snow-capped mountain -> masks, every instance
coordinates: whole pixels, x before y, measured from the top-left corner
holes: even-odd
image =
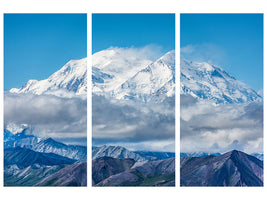
[[[11,135],[27,131],[29,135],[31,132],[32,134],[33,128],[34,127],[32,127],[27,124],[22,124],[18,125],[13,123],[10,123],[6,125],[5,130],[5,131],[9,131],[11,133],[13,134]]]
[[[29,80],[23,87],[19,89],[15,88],[11,89],[10,92],[15,93],[30,93],[39,95],[42,94],[52,94],[60,96],[66,96],[68,91],[78,95],[86,95],[87,91],[87,59],[85,58],[80,60],[71,60],[66,64],[59,70],[53,74],[47,79],[39,81],[35,80]]]
[[[98,52],[92,55],[92,76],[93,86],[92,90],[94,93],[101,94],[111,92],[122,85],[126,81],[135,75],[135,74],[149,65],[152,61],[135,56],[130,56],[123,50],[119,48],[115,49],[109,49]]]
[[[137,161],[143,161],[147,160],[151,161],[156,160],[161,160],[173,157],[175,157],[175,153],[169,152],[160,152],[140,151],[131,151],[123,147],[119,146],[111,146],[103,145],[105,146],[97,147],[93,147],[92,152],[92,158],[95,159],[106,156],[106,157],[119,158],[129,158],[133,159]]]
[[[87,159],[87,147],[85,146],[73,145],[67,145],[56,141],[51,138],[41,138],[34,135],[28,130],[30,128],[25,128],[22,132],[14,134],[9,131],[6,129],[4,129],[4,148],[14,148],[18,147],[30,149],[37,152],[48,153],[52,153],[73,159],[80,161],[86,161]]]
[[[134,76],[125,82],[118,88],[113,92],[113,96],[119,99],[140,99],[145,102],[156,98],[163,99],[174,96],[175,92],[175,51],[171,51],[166,54],[134,75]]]
[[[114,48],[101,51],[92,55],[92,90],[94,94],[107,96],[118,99],[131,99],[145,101],[149,101],[156,98],[157,99],[164,100],[164,98],[174,96],[175,74],[175,52],[171,51],[166,54],[154,62],[150,60],[146,59],[142,55],[138,56],[134,56],[119,48]],[[83,95],[87,93],[87,59],[85,58],[80,60],[71,60],[59,70],[46,79],[41,81],[33,80],[29,80],[21,89],[14,88],[9,91],[13,93],[28,93],[40,95],[43,94],[53,94],[53,95],[66,97],[72,94]]]
[[[180,88],[181,94],[189,94],[195,98],[200,99],[209,100],[217,104],[222,103],[245,103],[255,101],[261,101],[262,97],[255,91],[249,87],[245,84],[237,80],[222,69],[213,65],[211,65],[205,62],[200,63],[198,62],[191,62],[181,58],[181,62],[180,67],[181,73]]]
[[[118,99],[130,99],[139,100],[146,102],[154,99],[162,101],[167,97],[172,97],[175,93],[175,52],[171,51],[166,54],[154,62],[146,60],[142,60],[125,57],[121,57],[120,52],[113,50],[106,50],[93,55],[93,74],[92,78],[93,82],[93,93],[115,98]]]
[[[130,56],[119,48],[114,48],[101,51],[92,55],[92,90],[94,94],[107,96],[119,99],[131,99],[145,101],[156,99],[160,101],[166,97],[170,97],[174,96],[175,90],[175,52],[171,51],[166,54],[154,62],[150,60],[144,59],[140,56]],[[262,97],[252,89],[241,82],[237,80],[222,69],[216,66],[204,62],[200,63],[196,62],[191,62],[181,58],[180,71],[181,69],[181,81],[180,86],[181,94],[189,94],[194,97],[200,99],[210,100],[216,103],[244,103],[254,101],[261,101]],[[47,79],[39,81],[35,80],[30,80],[20,89],[14,88],[9,91],[13,93],[53,94],[59,96],[67,96],[69,92],[79,95],[83,95],[87,93],[87,58],[79,60],[71,60],[58,71],[53,74]]]
[[[105,146],[98,147],[94,147],[92,151],[92,159],[95,159],[106,156],[108,157],[117,158],[129,158],[133,159],[137,161],[145,161],[146,159],[138,154],[135,153],[126,149],[126,148],[119,146],[109,146],[103,145]]]
[[[27,127],[21,131],[14,134],[7,129],[4,129],[4,148],[10,148],[17,147],[28,148],[30,149],[39,142],[41,141],[41,138],[32,135],[32,129],[29,127]]]

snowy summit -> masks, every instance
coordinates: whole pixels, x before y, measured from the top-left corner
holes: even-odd
[[[248,103],[254,101],[262,101],[262,97],[255,91],[249,87],[245,84],[237,80],[222,69],[213,65],[211,65],[205,62],[192,62],[181,58],[180,71],[181,69],[181,79],[180,88],[181,94],[188,94],[198,99],[208,100],[214,102],[215,104],[226,103]]]
[[[53,94],[59,96],[64,96],[68,93],[71,92],[77,95],[86,95],[87,91],[87,59],[86,58],[79,60],[71,60],[58,71],[53,74],[47,79],[39,81],[35,80],[29,80],[21,89],[14,88],[9,91],[12,93],[30,93],[39,95],[44,94]]]

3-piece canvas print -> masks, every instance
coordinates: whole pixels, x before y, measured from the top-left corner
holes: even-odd
[[[92,14],[92,38],[87,38],[87,14],[4,14],[4,128],[3,132],[4,150],[4,186],[87,186],[87,178],[92,184],[87,187],[126,187],[155,186],[159,187],[252,186],[263,186],[263,14],[180,14],[180,38],[175,37],[175,14]],[[87,40],[92,40],[92,54],[87,61]],[[87,99],[90,95],[91,101],[91,113],[87,113]],[[87,158],[91,165],[91,177],[87,176]],[[180,40],[180,47],[175,46],[175,40]],[[175,55],[177,48],[180,48],[180,55]],[[87,140],[92,140],[91,145],[87,147]],[[87,156],[88,147],[93,154]],[[91,123],[88,129],[87,120]],[[180,163],[179,167],[174,163]]]

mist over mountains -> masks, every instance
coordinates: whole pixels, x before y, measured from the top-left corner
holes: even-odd
[[[180,86],[181,94],[180,99],[181,145],[181,152],[190,153],[195,152],[218,153],[224,153],[236,149],[250,154],[255,153],[262,153],[263,149],[263,98],[251,88],[239,81],[219,67],[203,62],[192,62],[181,58],[181,82]]]
[[[92,74],[93,100],[92,98],[93,142],[94,145],[111,145],[127,147],[138,150],[142,150],[159,151],[174,151],[174,126],[175,114],[174,110],[175,102],[175,57],[174,51],[171,51],[153,61],[147,59],[146,55],[138,56],[140,52],[129,53],[129,49],[117,48],[111,48],[94,54],[92,57],[93,63]]]
[[[160,57],[150,60],[144,51],[130,48],[111,48],[95,53],[92,57],[93,62],[92,71],[92,129],[93,143],[92,156],[93,160],[92,165],[92,180],[93,186],[175,186],[175,161],[174,157],[175,119],[175,51],[170,51]]]
[[[14,88],[9,91],[5,91],[4,111],[5,123],[5,127],[15,126],[18,127],[22,124],[27,124],[34,127],[35,135],[42,137],[50,137],[65,141],[69,138],[76,138],[72,141],[77,144],[86,145],[86,139],[87,119],[87,62],[85,58],[80,60],[73,60],[69,62],[47,79],[39,81],[35,80],[29,80],[22,88],[18,89]]]
[[[86,59],[76,60],[72,60],[65,65],[58,71],[53,74],[47,79],[39,81],[35,80],[29,80],[24,86],[19,89],[14,88],[5,92],[4,135],[4,186],[87,186],[87,171],[86,167],[87,155],[86,139],[87,135],[87,66]],[[69,141],[69,145],[61,142],[62,141]]]
[[[24,125],[24,130],[17,129],[18,132],[13,133],[6,129],[4,131],[4,186],[31,186],[35,185],[50,186],[86,186],[86,176],[87,146],[72,145],[68,145],[58,142],[51,138],[41,138],[34,135],[34,130]],[[83,167],[77,169],[76,165],[81,165],[77,163],[83,163]],[[45,181],[48,180],[53,179],[53,181]]]
[[[121,48],[114,48],[101,51],[93,55],[92,78],[92,115],[93,145],[99,146],[93,149],[93,156],[96,172],[103,170],[103,164],[108,163],[108,169],[99,177],[93,178],[94,184],[99,186],[122,185],[174,185],[174,164],[175,112],[175,52],[171,51],[154,60],[150,60],[138,53],[130,54],[128,50]],[[29,80],[21,89],[13,89],[5,92],[5,123],[4,144],[6,152],[5,178],[7,185],[19,184],[24,185],[69,185],[73,182],[77,185],[85,185],[84,178],[79,177],[85,168],[87,155],[86,142],[77,144],[64,144],[57,139],[78,140],[86,138],[87,110],[86,96],[87,88],[87,76],[86,59],[71,61],[44,81]],[[213,152],[222,154],[236,149],[251,154],[262,156],[263,146],[263,98],[252,89],[237,80],[222,69],[207,63],[197,63],[181,59],[181,80],[180,87],[181,117],[180,121],[181,129],[181,152],[190,153],[204,152],[204,159],[208,159]],[[36,158],[40,157],[46,163],[40,163],[38,159],[26,166],[10,162],[14,158],[10,152],[14,152],[13,156],[28,155]],[[183,184],[188,185],[194,173],[188,164],[190,173],[186,175]],[[71,178],[65,181],[63,173],[71,173],[78,174],[78,179]],[[250,180],[246,181],[240,180],[235,175],[236,185],[249,185]],[[261,179],[253,178],[253,184],[262,185]],[[170,166],[170,173],[165,173],[161,166]],[[260,173],[260,167],[255,171],[251,170],[251,174]],[[34,134],[29,130],[28,125],[34,127]],[[49,163],[57,158],[61,163]],[[237,168],[231,166],[230,171]],[[130,151],[123,147],[135,150]]]

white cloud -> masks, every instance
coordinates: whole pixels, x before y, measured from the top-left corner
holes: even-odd
[[[206,102],[198,101],[200,102],[193,102],[190,104],[185,105],[181,104],[181,152],[196,152],[200,151],[211,152],[224,152],[235,149],[239,149],[248,153],[261,152],[263,151],[262,141],[263,135],[263,107],[261,103],[251,103],[247,105],[239,104],[218,105],[216,106]],[[182,95],[181,98],[181,102],[182,102],[189,97]]]
[[[121,47],[113,47],[107,48],[110,50],[115,49],[113,50],[119,51],[121,56],[123,57],[127,57],[130,60],[134,60],[145,59],[149,60],[154,61],[165,54],[167,52],[163,52],[161,46],[154,44],[150,44],[143,47],[133,47],[135,46],[125,48]]]
[[[116,100],[111,101],[102,96],[93,95],[92,104],[92,127],[93,145],[118,144],[125,147],[135,148],[135,150],[146,150],[167,151],[174,151],[174,145],[170,145],[170,142],[174,144],[175,130],[175,119],[174,106],[166,103],[160,104],[154,104],[150,103],[144,104],[121,100],[115,101]],[[163,144],[167,141],[166,145]],[[163,145],[157,145],[161,143]]]
[[[64,138],[65,137],[86,137],[87,115],[87,103],[85,99],[77,98],[62,98],[51,95],[43,95],[21,94],[13,94],[5,91],[4,100],[4,122],[6,127],[9,124],[27,124],[34,127],[34,134],[44,137]]]
[[[180,52],[182,54],[187,54],[192,53],[196,50],[196,46],[189,44],[191,45],[184,46],[186,47],[181,47]]]
[[[201,44],[190,44],[181,48],[180,50],[181,56],[182,57],[186,59],[191,61],[202,62],[207,62],[211,64],[220,65],[224,65],[227,57],[226,52],[221,48],[215,44],[209,43],[205,43]]]

